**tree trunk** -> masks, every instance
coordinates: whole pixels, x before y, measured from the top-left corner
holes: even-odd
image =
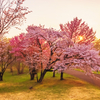
[[[24,72],[24,68],[25,66],[22,62],[22,67],[21,65],[22,69],[21,70],[21,74],[25,73]]]
[[[12,73],[13,76],[13,69],[11,64],[10,68],[10,72]]]
[[[38,83],[38,74],[36,74],[36,77]]]
[[[17,65],[17,74],[20,74],[20,62],[18,60]]]
[[[55,71],[53,71],[53,77],[55,77]]]
[[[63,72],[61,72],[61,75],[60,80],[63,80]]]
[[[3,81],[3,74],[4,73],[0,72],[0,81]]]
[[[43,72],[41,70],[41,75],[39,80],[37,81],[40,83],[41,83],[47,71],[46,72],[46,68]]]
[[[13,69],[11,65],[10,68],[10,72],[13,73]]]
[[[34,80],[35,73],[34,75],[34,73],[30,73],[30,80]]]
[[[29,69],[30,73],[30,80],[34,80],[34,78],[37,73],[35,69],[31,69],[33,70]]]
[[[19,62],[18,62],[16,67],[17,69],[17,74],[23,74],[25,65]]]

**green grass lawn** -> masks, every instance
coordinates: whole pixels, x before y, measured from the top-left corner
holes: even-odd
[[[100,71],[95,72],[97,71],[93,71],[94,74],[100,74]],[[83,70],[79,69],[75,69],[76,71],[85,72]]]
[[[67,74],[64,74],[64,77],[65,79],[61,81],[60,78],[60,74],[56,73],[56,77],[54,79],[52,76],[53,73],[52,72],[48,72],[45,77],[42,83],[37,83],[36,80],[30,80],[30,77],[28,73],[25,73],[21,75],[13,74],[13,75],[8,71],[6,71],[4,75],[4,79],[1,83],[0,81],[0,100],[100,100],[100,89],[86,82],[72,76]],[[34,88],[30,90],[29,87],[33,86],[32,87]]]

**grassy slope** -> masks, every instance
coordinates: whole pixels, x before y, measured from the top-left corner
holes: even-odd
[[[50,72],[47,73],[42,83],[41,84],[37,83],[36,84],[36,80],[31,81],[30,78],[29,74],[25,73],[27,74],[18,75],[14,74],[12,77],[12,74],[7,71],[4,75],[4,81],[2,82],[0,82],[0,100],[100,100],[100,89],[91,85],[90,84],[72,76],[65,74],[64,75],[65,80],[61,81],[59,80],[60,75],[57,73],[55,78],[52,77],[52,73]],[[29,87],[33,86],[32,87],[34,88],[30,90]]]

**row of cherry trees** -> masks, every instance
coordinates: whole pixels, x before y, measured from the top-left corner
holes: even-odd
[[[86,73],[87,74],[92,76],[93,78],[94,76],[92,73],[93,69],[95,71],[100,70],[100,65],[99,60],[100,62],[100,57],[98,54],[99,52],[94,49],[93,46],[92,41],[94,41],[95,37],[95,32],[91,29],[84,23],[86,22],[81,23],[82,20],[80,20],[76,17],[73,21],[64,25],[62,24],[60,24],[60,29],[62,29],[58,31],[53,29],[54,28],[49,29],[45,28],[42,26],[36,26],[32,25],[27,27],[27,32],[25,35],[24,33],[11,39],[10,42],[12,49],[11,53],[18,58],[16,59],[19,60],[23,62],[28,65],[30,70],[30,74],[33,75],[32,77],[34,78],[34,75],[37,74],[37,82],[41,82],[43,79],[47,71],[52,71],[59,70],[57,71],[61,72],[61,79],[63,79],[63,73],[66,69],[73,68],[79,68],[85,71]],[[39,78],[37,72],[41,72],[40,76]]]
[[[93,42],[95,38],[95,32],[86,25],[85,22],[81,23],[82,20],[80,20],[76,17],[73,21],[69,22],[66,24],[60,24],[60,30],[54,30],[52,27],[51,29],[45,28],[42,26],[36,26],[32,25],[27,27],[27,34],[23,33],[18,36],[13,37],[15,38],[10,39],[10,43],[6,41],[5,43],[4,39],[2,39],[0,41],[0,65],[2,65],[1,67],[0,76],[0,80],[2,80],[3,75],[8,65],[12,63],[15,60],[20,61],[29,66],[30,76],[31,74],[31,79],[35,79],[34,78],[35,73],[37,76],[37,82],[41,82],[43,79],[46,73],[46,72],[51,71],[55,72],[55,70],[58,70],[61,74],[61,79],[63,79],[63,72],[68,69],[71,68],[71,69],[75,68],[79,68],[85,71],[85,73],[94,77],[94,76],[92,73],[93,70],[97,71],[100,70],[99,64],[100,65],[99,60],[100,62],[100,56],[98,55],[99,51],[96,51],[93,47],[92,41]],[[38,72],[41,72],[40,77],[38,76]]]

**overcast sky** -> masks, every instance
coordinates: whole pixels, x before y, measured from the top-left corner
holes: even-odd
[[[82,19],[82,22],[85,21],[91,29],[91,26],[95,32],[96,30],[96,37],[99,38],[100,38],[100,0],[25,0],[24,5],[25,6],[29,8],[32,12],[30,14],[26,15],[26,21],[22,26],[18,26],[22,29],[20,30],[16,30],[18,29],[12,28],[9,33],[9,34],[5,35],[8,37],[12,37],[21,33],[22,32],[27,32],[25,31],[28,25],[33,25],[31,24],[37,25],[42,24],[40,25],[45,25],[45,27],[51,27],[58,30],[60,28],[59,25],[59,24],[63,23],[62,24],[68,23],[66,22],[71,21],[74,19],[72,18],[78,17],[78,19]]]

